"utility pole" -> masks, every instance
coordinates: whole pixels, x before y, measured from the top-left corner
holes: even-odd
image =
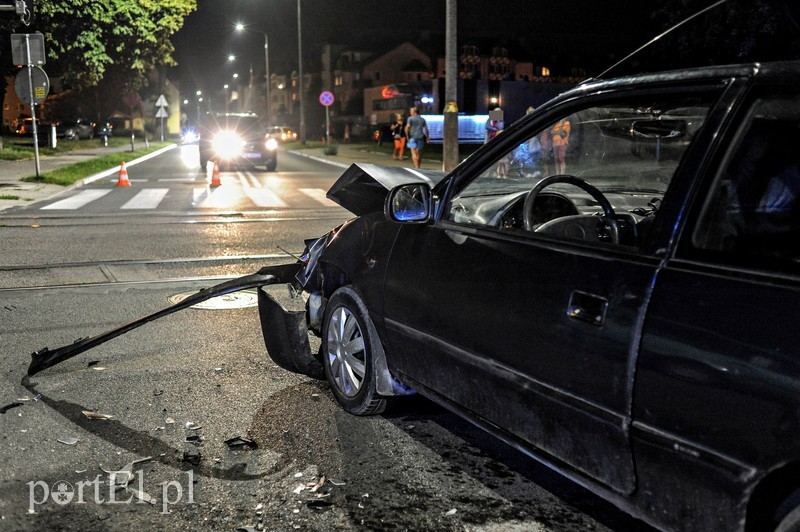
[[[305,119],[304,96],[304,80],[303,63],[302,40],[301,15],[301,0],[297,0],[297,13],[298,35],[298,62],[299,76],[298,85],[300,104],[299,108],[300,112],[300,119],[299,124],[301,144],[305,145],[307,140]]]
[[[456,56],[457,42],[457,0],[447,0],[446,7],[446,47],[445,90],[443,145],[443,171],[450,172],[457,166],[459,160],[458,147],[458,118],[457,95],[457,83],[458,77]]]

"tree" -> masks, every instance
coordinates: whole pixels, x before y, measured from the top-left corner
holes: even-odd
[[[60,77],[65,87],[80,89],[97,86],[110,70],[124,72],[126,89],[137,90],[146,84],[148,73],[158,66],[173,66],[175,62],[172,55],[174,51],[170,37],[182,27],[185,17],[196,9],[196,0],[64,0],[48,2],[37,0],[36,21],[29,27],[23,26],[17,18],[9,16],[0,18],[0,52],[0,57],[7,58],[8,36],[12,31],[31,33],[40,30],[45,36],[47,59],[46,69],[50,77]],[[5,93],[5,76],[16,71],[12,64],[0,65],[0,93]]]
[[[681,66],[686,59],[702,59],[702,63],[707,65],[740,62],[794,59],[800,57],[800,11],[793,0],[730,0],[687,24],[656,45],[665,67]],[[665,27],[670,27],[712,3],[708,0],[667,0],[660,9],[654,11],[653,18]]]

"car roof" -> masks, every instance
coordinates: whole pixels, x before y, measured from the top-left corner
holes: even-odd
[[[621,89],[628,87],[642,87],[684,82],[690,83],[694,82],[699,83],[721,81],[733,78],[752,77],[782,79],[800,79],[800,61],[784,61],[769,63],[748,63],[684,69],[634,75],[604,80],[589,79],[544,104],[539,110],[544,110],[567,100],[592,92]]]

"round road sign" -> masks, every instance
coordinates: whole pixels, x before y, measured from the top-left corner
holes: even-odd
[[[329,91],[323,91],[320,95],[319,100],[322,105],[327,107],[333,104],[334,100],[334,94]]]
[[[15,84],[15,88],[18,98],[29,105],[42,103],[46,98],[49,93],[50,85],[48,77],[42,68],[38,66],[29,67],[25,65],[19,72],[16,77]],[[28,74],[29,68],[31,73],[32,91],[29,85],[29,76]],[[31,93],[33,93],[33,100],[31,100]]]

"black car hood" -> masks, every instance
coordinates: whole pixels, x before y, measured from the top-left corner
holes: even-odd
[[[362,163],[354,163],[344,172],[327,193],[327,197],[358,216],[374,212],[382,212],[384,208],[384,203],[389,190],[399,185],[414,183],[426,183],[432,187],[444,178],[445,172],[401,167],[391,167]]]

